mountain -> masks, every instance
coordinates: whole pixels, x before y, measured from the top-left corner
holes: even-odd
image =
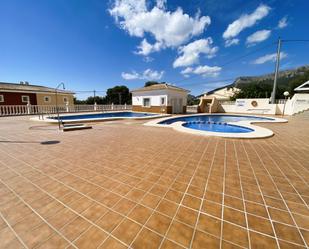
[[[284,70],[279,72],[279,76],[277,82],[278,87],[282,87],[283,88],[288,87],[290,82],[305,75],[309,73],[309,65],[304,65],[306,66],[302,66],[295,69]],[[268,85],[268,84],[273,85],[274,77],[274,73],[270,74],[267,74],[259,76],[243,76],[239,77],[233,82],[232,86],[237,86],[235,87],[241,88],[248,84],[257,83],[262,83]]]

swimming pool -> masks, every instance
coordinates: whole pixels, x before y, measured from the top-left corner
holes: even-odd
[[[127,111],[114,111],[112,112],[108,112],[102,113],[96,112],[98,113],[91,113],[69,114],[61,114],[59,118],[60,121],[66,123],[86,122],[99,121],[108,121],[112,120],[129,119],[151,119],[161,117],[166,117],[171,115],[169,115],[153,113],[137,112]],[[56,115],[52,115],[54,116],[43,117],[45,118],[37,117],[31,118],[31,120],[43,122],[56,123],[58,122],[58,119]]]
[[[60,116],[60,120],[65,121],[73,120],[80,119],[78,120],[93,119],[112,118],[136,118],[149,117],[158,116],[158,114],[151,113],[131,112],[111,112],[107,113],[103,113],[87,114],[72,115]],[[52,119],[57,119],[57,117],[49,117]]]
[[[147,123],[146,125],[164,127],[171,127],[179,131],[195,134],[202,135],[215,136],[228,137],[249,138],[268,137],[273,135],[273,132],[271,130],[258,126],[252,125],[252,123],[267,122],[287,122],[286,120],[282,119],[259,116],[243,115],[236,115],[214,114],[196,114],[194,115],[186,115],[178,117],[161,119],[158,121],[152,121]]]

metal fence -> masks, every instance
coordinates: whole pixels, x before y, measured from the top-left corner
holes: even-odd
[[[56,107],[55,105],[0,105],[0,116],[13,116],[24,115],[47,114],[57,114],[57,108],[58,106],[59,113],[65,113],[88,112],[95,112],[114,111],[129,110],[133,109],[131,105],[116,105],[110,104],[112,105],[59,105]]]

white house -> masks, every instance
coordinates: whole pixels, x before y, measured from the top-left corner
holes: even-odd
[[[230,86],[225,86],[218,88],[215,89],[208,92],[204,93],[204,96],[210,97],[214,97],[219,100],[224,100],[229,101],[231,97],[233,97],[240,89],[237,88],[229,85]]]
[[[157,84],[137,89],[131,91],[132,95],[132,110],[135,111],[143,112],[166,113],[171,114],[184,113],[186,112],[187,100],[187,96],[189,91],[175,86],[164,83],[160,84]]]

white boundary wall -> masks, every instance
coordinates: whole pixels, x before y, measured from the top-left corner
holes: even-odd
[[[256,98],[258,99],[237,99],[234,104],[230,103],[225,104],[224,101],[221,105],[222,111],[228,113],[241,113],[262,114],[279,115],[283,113],[284,103],[276,104],[270,104],[269,102],[270,100],[266,98],[262,99]],[[303,94],[295,94],[292,98],[287,100],[285,107],[285,115],[293,115],[298,113],[309,109],[309,93],[307,94],[301,93]]]

